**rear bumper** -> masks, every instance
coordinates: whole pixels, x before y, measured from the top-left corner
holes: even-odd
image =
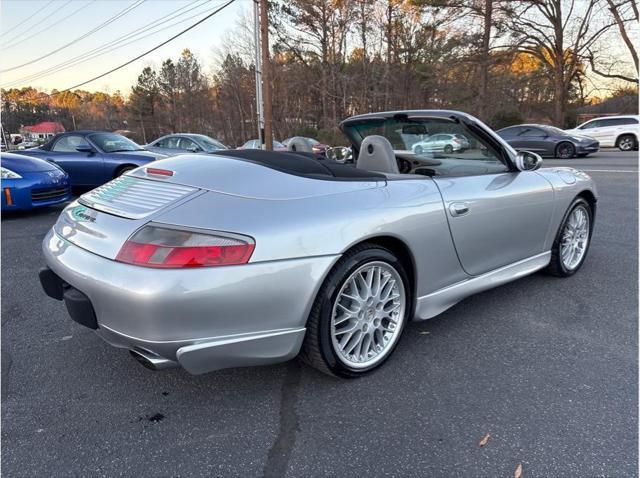
[[[304,337],[306,319],[320,284],[339,256],[328,256],[215,268],[161,271],[122,264],[91,253],[66,241],[50,231],[44,239],[43,250],[50,272],[41,273],[41,281],[47,294],[58,300],[61,294],[73,319],[87,327],[92,310],[95,317],[96,331],[105,341],[117,347],[145,351],[180,365],[191,373],[202,373],[223,368],[269,364],[287,360],[297,355]],[[58,278],[62,285],[52,285],[51,273]],[[82,305],[69,307],[74,298]]]

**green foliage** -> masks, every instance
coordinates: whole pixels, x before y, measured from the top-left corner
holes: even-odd
[[[506,110],[497,113],[490,119],[489,124],[493,129],[497,130],[505,127],[523,123],[525,121],[520,112],[516,110]]]

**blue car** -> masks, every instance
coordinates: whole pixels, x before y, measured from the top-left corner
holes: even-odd
[[[88,131],[74,131],[59,134],[40,147],[21,151],[21,154],[32,156],[54,163],[68,173],[72,187],[93,187],[101,185],[130,170],[155,160],[167,157],[163,154],[146,151],[139,145],[122,135],[108,132]]]
[[[2,212],[17,210],[24,210],[61,203],[70,200],[71,194],[68,175],[57,166],[46,161],[17,154],[3,152],[0,156],[1,172],[1,185],[2,193],[1,206]]]

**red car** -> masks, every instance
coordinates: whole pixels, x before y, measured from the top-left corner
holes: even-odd
[[[302,137],[310,143],[312,148],[312,152],[316,154],[325,155],[326,151],[330,146],[326,144],[321,143],[313,138],[306,137]],[[288,146],[289,141],[294,138],[288,138],[282,142],[286,146]]]

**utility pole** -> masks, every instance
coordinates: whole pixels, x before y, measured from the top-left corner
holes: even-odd
[[[264,107],[264,141],[267,150],[273,150],[272,125],[272,110],[270,89],[271,79],[269,51],[268,26],[268,0],[260,0],[260,16],[262,63],[262,96]]]
[[[255,69],[256,97],[256,107],[258,126],[258,137],[261,149],[264,149],[264,116],[262,94],[262,71],[260,31],[260,9],[259,0],[254,0],[254,33],[255,61],[254,59]]]

